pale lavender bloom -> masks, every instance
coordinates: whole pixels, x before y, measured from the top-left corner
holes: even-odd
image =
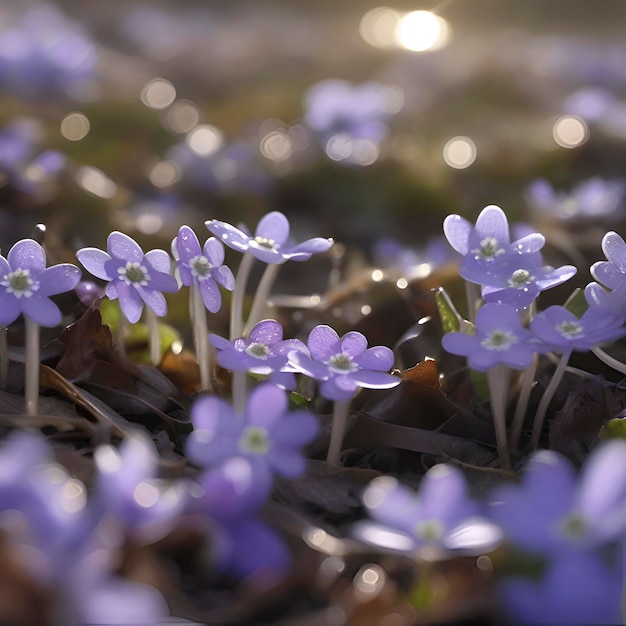
[[[218,284],[230,291],[234,289],[235,281],[232,271],[224,264],[224,248],[220,241],[213,237],[208,238],[202,249],[194,231],[187,226],[182,226],[172,244],[172,251],[175,257],[182,283],[187,286],[196,286],[199,290],[205,306],[212,314],[220,310],[222,300]]]
[[[369,543],[373,543],[383,547],[405,551],[410,551],[424,547],[444,549],[460,549],[483,550],[492,548],[501,540],[501,532],[481,514],[480,506],[469,497],[467,484],[463,473],[452,465],[443,463],[435,466],[426,473],[420,484],[418,494],[389,476],[374,478],[365,491],[362,499],[368,513],[373,522],[360,522],[354,529],[356,536]]]
[[[320,387],[321,395],[330,400],[350,400],[360,388],[385,389],[394,387],[401,382],[399,378],[388,373],[394,362],[393,352],[388,347],[382,346],[367,348],[367,340],[363,334],[355,331],[348,332],[341,339],[333,328],[326,325],[319,325],[310,332],[307,345],[311,356],[301,352],[292,352],[289,356],[289,362],[296,370],[321,382]]]
[[[626,285],[620,286],[611,292],[596,282],[589,282],[585,288],[584,292],[585,298],[590,308],[592,308],[604,314],[611,314],[616,320],[620,320],[623,323],[626,319]]]
[[[41,326],[50,327],[58,325],[61,321],[61,313],[58,306],[48,297],[74,289],[81,277],[80,271],[76,266],[67,263],[46,267],[46,254],[41,245],[32,239],[23,239],[14,244],[6,257],[0,256],[0,326],[6,327],[18,318],[21,313]]]
[[[522,327],[519,315],[515,308],[511,305],[497,302],[483,305],[478,311],[476,321],[476,331],[474,335],[458,332],[447,333],[442,339],[443,348],[450,353],[468,357],[469,366],[473,369],[480,371],[486,371],[501,363],[515,369],[524,369],[531,364],[533,357],[533,348],[530,342],[533,336],[530,331]]]
[[[528,203],[536,210],[550,214],[559,219],[569,219],[578,217],[597,218],[616,214],[623,206],[626,187],[621,181],[606,181],[597,176],[574,186],[570,193],[555,190],[547,180],[541,179],[534,181],[529,187],[526,195]]]
[[[581,475],[577,478],[575,469],[566,458],[553,451],[542,450],[534,454],[524,470],[522,485],[503,485],[492,493],[490,516],[504,531],[509,541],[522,548],[533,552],[549,554],[570,553],[575,550],[584,550],[622,539],[626,530],[626,441],[613,440],[595,449],[584,465]]]
[[[542,343],[536,345],[536,349],[561,352],[580,351],[584,352],[601,343],[616,340],[626,334],[626,329],[622,325],[622,321],[605,309],[592,307],[587,309],[580,319],[565,307],[554,305],[537,314],[530,323],[531,330]]]
[[[115,230],[109,236],[107,242],[108,253],[96,248],[83,248],[76,253],[76,257],[87,270],[96,277],[109,282],[106,288],[106,296],[112,300],[119,298],[121,310],[130,323],[136,323],[141,315],[144,303],[158,316],[164,316],[167,311],[167,304],[162,292],[174,292],[178,290],[178,283],[170,273],[171,259],[165,251],[158,249],[152,250],[144,254],[140,246],[130,236]]]
[[[215,396],[203,396],[197,399],[190,410],[194,429],[187,440],[186,453],[193,462],[204,467],[215,467],[233,457],[244,457],[252,465],[254,478],[259,489],[267,493],[272,483],[273,475],[277,474],[292,478],[304,473],[306,462],[300,449],[312,441],[318,430],[318,422],[314,415],[302,410],[288,412],[288,395],[272,383],[261,383],[250,393],[244,415],[236,414],[231,405]]]
[[[281,264],[288,260],[301,261],[307,260],[314,254],[325,252],[332,246],[334,240],[317,237],[307,240],[294,246],[288,244],[290,228],[289,221],[282,213],[275,211],[265,215],[259,222],[254,237],[241,230],[223,221],[215,220],[210,220],[205,223],[210,232],[221,238],[226,245],[240,252],[248,251],[259,260],[269,264]]]
[[[594,279],[608,288],[612,290],[617,290],[621,288],[626,288],[626,244],[624,240],[620,235],[613,231],[609,231],[603,236],[601,247],[607,261],[598,261],[591,266],[590,271]]]

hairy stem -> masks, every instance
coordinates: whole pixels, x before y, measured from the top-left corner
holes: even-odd
[[[468,318],[470,322],[475,323],[477,311],[480,307],[480,302],[481,298],[480,291],[480,286],[465,280],[465,285],[468,309]]]
[[[347,420],[349,414],[350,400],[334,401],[331,435],[329,447],[327,455],[327,462],[332,465],[339,466],[339,459],[345,431]]]
[[[603,350],[597,346],[595,346],[590,349],[599,359],[612,368],[621,373],[626,375],[626,364],[611,356]]]
[[[255,324],[262,320],[267,306],[267,302],[271,288],[277,275],[280,265],[278,264],[268,264],[262,276],[256,291],[253,302],[244,331],[244,335],[247,335]]]
[[[522,374],[521,386],[515,411],[512,424],[510,444],[512,449],[517,450],[519,446],[521,435],[531,393],[533,384],[535,377],[538,364],[538,353],[533,354],[533,362]]]
[[[6,390],[8,377],[8,369],[9,365],[8,348],[7,338],[8,332],[8,328],[2,326],[0,329],[0,389]]]
[[[247,371],[232,371],[232,400],[235,413],[240,414],[244,413],[247,395]]]
[[[200,391],[212,391],[211,372],[211,346],[208,339],[208,331],[206,315],[206,310],[203,302],[198,285],[191,285],[189,293],[190,301],[189,305],[190,309],[190,320],[192,324],[193,334],[194,348],[200,371]]]
[[[38,415],[39,385],[40,353],[39,339],[40,341],[40,328],[38,324],[25,316],[25,404],[26,414],[31,417]]]
[[[145,317],[149,333],[149,347],[151,364],[156,367],[161,362],[161,344],[158,326],[157,316],[149,307],[145,307]]]
[[[501,364],[499,364],[487,371],[487,379],[489,391],[491,408],[495,431],[498,452],[503,470],[511,470],[511,464],[509,450],[507,441],[506,422],[506,408],[508,393],[510,374],[510,369]]]
[[[571,354],[571,349],[563,353],[550,381],[543,394],[536,412],[533,425],[531,440],[531,444],[534,450],[538,446],[545,417],[550,403],[564,375],[569,358]]]
[[[236,277],[231,303],[230,336],[230,340],[232,341],[242,336],[243,324],[243,308],[247,283],[248,279],[254,259],[254,256],[247,250],[243,256],[239,265]]]

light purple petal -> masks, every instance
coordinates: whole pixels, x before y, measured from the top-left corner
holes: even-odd
[[[529,254],[537,252],[545,245],[545,237],[539,233],[532,233],[525,236],[512,243],[510,247],[520,254]]]
[[[626,273],[626,244],[623,238],[614,231],[610,231],[604,235],[601,246],[603,252],[608,260],[617,266],[621,273]]]
[[[48,298],[35,293],[31,297],[25,298],[21,298],[22,302],[21,306],[23,314],[41,326],[48,327],[53,327],[57,325],[61,322],[61,313],[57,305]]]
[[[44,251],[40,244],[31,239],[22,239],[13,245],[8,254],[7,259],[13,271],[20,269],[28,269],[36,273],[40,272],[46,267],[46,256]]]
[[[241,431],[242,425],[241,420],[236,417],[230,404],[223,400],[215,396],[209,395],[202,395],[193,404],[191,409],[190,416],[195,428],[199,429],[215,431],[219,430],[235,437]]]
[[[459,215],[454,214],[446,217],[443,224],[443,228],[445,236],[452,248],[461,254],[466,255],[469,251],[469,237],[472,230],[472,226],[469,221]]]
[[[479,215],[476,221],[475,229],[480,238],[490,237],[494,237],[500,245],[509,245],[510,239],[508,221],[506,215],[502,209],[494,205],[491,205],[484,208]]]
[[[119,299],[120,307],[123,313],[130,323],[135,323],[140,319],[143,308],[143,301],[136,289],[122,281],[117,281],[116,285]]]
[[[257,226],[255,236],[273,240],[277,247],[281,247],[287,240],[290,229],[289,222],[285,215],[277,211],[273,211],[262,217]]]
[[[105,264],[111,260],[111,256],[107,253],[97,248],[89,247],[76,251],[76,257],[78,260],[85,268],[89,272],[93,275],[103,280],[110,280],[117,277],[109,275],[105,268]]]
[[[149,280],[149,288],[152,289],[163,292],[175,292],[179,290],[179,286],[175,278],[168,273],[164,273],[160,271],[155,271],[149,270],[150,279]]]
[[[189,226],[181,226],[178,232],[178,235],[175,240],[176,246],[180,260],[187,264],[190,259],[201,254],[200,244],[194,231]]]
[[[21,313],[22,309],[16,297],[12,294],[2,291],[0,294],[0,327],[7,327],[17,319]]]
[[[366,350],[355,359],[355,362],[363,369],[381,371],[388,371],[393,367],[394,361],[394,355],[392,350],[385,346],[376,346]]]
[[[494,330],[506,330],[514,332],[521,328],[521,323],[518,313],[512,305],[501,303],[492,303],[483,305],[477,313],[476,322],[477,329],[480,334],[486,334]]]
[[[118,231],[114,231],[108,236],[107,243],[107,248],[108,252],[113,258],[127,262],[141,262],[144,257],[143,251],[134,239],[123,233]]]
[[[566,265],[556,269],[543,278],[539,278],[535,281],[538,287],[542,290],[556,286],[564,282],[575,275],[577,272],[577,267]]]
[[[319,237],[307,240],[284,251],[284,254],[294,261],[303,261],[308,259],[312,254],[325,253],[335,242],[331,239],[327,239]]]
[[[322,363],[309,357],[304,353],[295,351],[289,354],[289,363],[295,370],[308,376],[316,380],[327,380],[331,375],[327,367]]]
[[[244,252],[248,249],[249,243],[251,238],[241,230],[225,222],[217,220],[210,220],[204,223],[209,231],[215,235],[220,239],[228,246],[240,252]]]
[[[345,353],[354,358],[356,358],[366,350],[367,346],[367,340],[362,333],[355,331],[350,331],[343,336],[340,340],[341,352]]]
[[[265,383],[256,387],[251,393],[248,400],[246,410],[248,423],[270,430],[285,413],[288,405],[287,393],[270,383]]]
[[[512,346],[509,350],[503,351],[502,362],[512,368],[520,370],[529,367],[532,362],[534,353],[530,345],[522,343]]]
[[[419,519],[421,511],[421,503],[414,491],[403,485],[399,484],[397,480],[389,476],[385,476],[372,480],[364,492],[363,501],[371,517],[378,522],[391,528],[403,531],[414,539],[415,522]]]
[[[280,323],[271,319],[260,321],[255,325],[250,332],[248,338],[248,343],[261,343],[267,346],[271,346],[282,340],[283,336],[283,329]]]
[[[232,291],[235,285],[235,279],[233,274],[230,268],[225,265],[221,265],[213,274],[214,279],[227,290]]]
[[[617,266],[610,262],[600,261],[593,264],[590,269],[590,272],[593,278],[600,283],[610,289],[614,289],[626,283],[626,274],[621,272]]]
[[[274,424],[271,433],[272,443],[281,448],[294,447],[301,447],[306,445],[312,441],[317,435],[319,431],[319,423],[317,417],[311,413],[300,410],[286,414],[284,418]]]
[[[287,257],[281,251],[276,248],[269,248],[253,240],[251,240],[249,244],[248,249],[253,256],[264,263],[271,264],[281,264],[287,261]]]
[[[208,311],[215,313],[220,310],[222,298],[216,283],[210,278],[206,279],[198,282],[198,287],[204,304]]]
[[[385,389],[397,386],[402,381],[399,377],[388,374],[382,372],[365,370],[360,370],[347,375],[349,378],[358,383],[359,386],[374,389]]]
[[[9,265],[7,260],[2,256],[0,256],[0,277],[2,277],[7,274],[11,272],[11,269]]]
[[[306,469],[306,461],[303,457],[300,452],[289,449],[283,450],[274,450],[268,454],[268,461],[275,472],[280,475],[289,478],[295,478],[302,475]]]
[[[458,332],[450,332],[442,337],[442,345],[445,350],[450,353],[462,356],[468,356],[477,350],[480,350],[480,341],[476,336]]]
[[[334,329],[326,325],[319,325],[313,328],[309,334],[307,343],[310,351],[313,358],[322,361],[326,361],[335,355],[341,352],[341,346],[338,335]]]
[[[209,340],[211,344],[220,350],[230,350],[234,348],[233,342],[232,342],[227,339],[215,334],[209,334]]]
[[[151,289],[139,286],[137,289],[138,294],[143,301],[157,316],[162,317],[166,315],[167,311],[167,303],[165,298],[161,292]]]
[[[277,355],[281,355],[288,356],[292,352],[301,352],[308,356],[309,354],[308,348],[306,346],[303,342],[297,339],[290,339],[281,341],[273,346],[272,345],[272,350],[273,354]]]
[[[209,237],[206,241],[203,248],[204,255],[208,259],[212,266],[220,266],[224,263],[225,253],[223,244],[219,240],[214,237]]]
[[[486,350],[482,349],[467,356],[469,367],[478,371],[486,371],[498,364],[502,362],[503,357],[501,352],[493,350]]]
[[[117,285],[120,281],[113,281],[107,285],[105,290],[105,294],[109,299],[114,300],[118,298],[119,296]]]
[[[441,463],[432,467],[424,476],[419,487],[419,494],[422,505],[422,516],[431,517],[439,520],[447,526],[452,523],[456,524],[461,521],[457,516],[457,511],[461,510],[468,500],[467,484],[463,472],[450,464]]]
[[[172,267],[172,261],[170,256],[166,251],[159,249],[154,249],[146,253],[144,258],[151,266],[159,272],[169,275]]]
[[[338,375],[326,381],[321,382],[320,387],[320,393],[324,398],[335,401],[338,400],[350,400],[355,396],[359,388],[356,382],[346,375]]]
[[[40,285],[38,293],[43,296],[48,296],[66,292],[72,290],[79,283],[81,276],[81,271],[75,266],[68,263],[64,263],[47,268],[40,274],[38,278]]]

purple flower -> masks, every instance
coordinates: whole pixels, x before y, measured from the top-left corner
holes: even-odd
[[[601,311],[605,314],[611,314],[616,320],[621,320],[622,324],[626,318],[626,285],[618,286],[614,291],[609,291],[596,282],[590,282],[585,288],[584,294],[589,307],[599,312]]]
[[[425,546],[443,549],[484,549],[494,547],[501,539],[501,532],[482,516],[478,504],[469,498],[467,484],[461,471],[450,464],[438,464],[429,470],[422,479],[418,493],[398,483],[396,479],[387,476],[374,479],[363,493],[363,502],[373,522],[362,522],[355,527],[355,534],[366,542],[389,548],[405,551],[411,551]]]
[[[119,298],[121,310],[130,323],[136,323],[141,315],[144,303],[158,316],[164,316],[167,311],[167,304],[162,292],[174,292],[178,290],[176,279],[169,273],[171,262],[169,255],[163,250],[155,249],[144,254],[140,246],[130,237],[118,231],[114,231],[109,236],[107,242],[108,253],[96,248],[83,248],[76,253],[76,257],[86,269],[96,277],[109,282],[106,288],[106,296],[113,300]]]
[[[230,404],[214,396],[202,396],[192,405],[191,413],[194,429],[187,440],[186,453],[193,462],[203,467],[215,467],[234,457],[244,457],[252,465],[252,474],[259,490],[268,493],[275,473],[293,479],[305,470],[305,462],[300,449],[311,441],[317,434],[318,422],[314,415],[302,410],[287,412],[288,398],[286,393],[271,383],[262,383],[253,390],[248,399],[244,415],[236,414]]]
[[[71,264],[59,264],[46,268],[46,256],[42,246],[32,239],[23,239],[14,244],[6,257],[0,256],[0,326],[9,326],[21,313],[41,326],[52,327],[61,323],[61,312],[55,303],[48,297],[71,290],[79,283],[81,274],[79,269]]]
[[[598,261],[591,266],[590,271],[594,279],[608,288],[612,290],[616,290],[626,285],[626,244],[624,240],[620,235],[613,231],[609,231],[603,236],[601,247],[607,261]]]
[[[572,350],[584,352],[601,343],[615,340],[625,335],[626,330],[622,325],[622,320],[617,318],[606,309],[593,307],[587,309],[580,319],[565,307],[554,305],[541,312],[531,321],[530,328],[537,338],[544,344],[547,351],[568,352]]]
[[[394,353],[387,347],[381,345],[367,349],[367,340],[363,334],[355,331],[348,332],[341,339],[334,329],[326,325],[319,325],[312,330],[308,337],[308,347],[311,357],[302,352],[292,352],[289,356],[289,362],[296,370],[321,382],[320,389],[321,395],[330,400],[349,400],[354,396],[360,387],[378,389],[384,389],[394,387],[400,383],[400,379],[387,373],[394,364]]]
[[[187,286],[197,286],[205,306],[213,314],[221,308],[221,296],[218,283],[231,292],[234,287],[234,277],[231,270],[224,263],[224,249],[220,241],[213,237],[208,238],[202,249],[196,235],[188,226],[182,226],[172,244],[172,251],[176,260],[182,283]]]
[[[504,531],[509,541],[525,550],[548,554],[568,553],[574,550],[583,550],[623,538],[626,527],[626,441],[613,440],[597,448],[588,459],[578,480],[574,468],[566,458],[553,451],[542,450],[534,454],[525,468],[522,485],[505,485],[496,489],[492,495],[490,516]]]
[[[450,353],[468,357],[469,366],[473,369],[480,371],[486,371],[498,364],[502,363],[514,369],[524,369],[532,363],[533,351],[530,342],[532,335],[530,331],[522,327],[519,315],[512,305],[504,303],[490,303],[482,306],[477,313],[476,326],[476,331],[474,335],[458,332],[447,333],[442,339],[443,348]]]
[[[310,258],[312,254],[326,252],[332,245],[334,240],[316,237],[294,246],[288,244],[290,228],[289,221],[282,213],[275,211],[267,214],[259,221],[254,237],[235,227],[225,222],[214,220],[210,220],[205,223],[208,229],[223,240],[226,245],[240,252],[249,251],[254,257],[268,264],[280,264],[289,260],[304,261]]]

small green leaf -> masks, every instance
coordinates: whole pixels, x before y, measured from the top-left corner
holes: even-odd
[[[585,298],[583,289],[577,288],[572,293],[564,304],[563,306],[579,318],[580,318],[587,309],[588,308],[588,304]]]
[[[453,304],[445,289],[440,287],[436,291],[435,297],[437,306],[443,329],[445,333],[452,332],[467,332],[466,328],[469,323],[464,320]]]
[[[601,439],[626,439],[626,418],[616,418],[608,421],[603,428],[601,432]]]

